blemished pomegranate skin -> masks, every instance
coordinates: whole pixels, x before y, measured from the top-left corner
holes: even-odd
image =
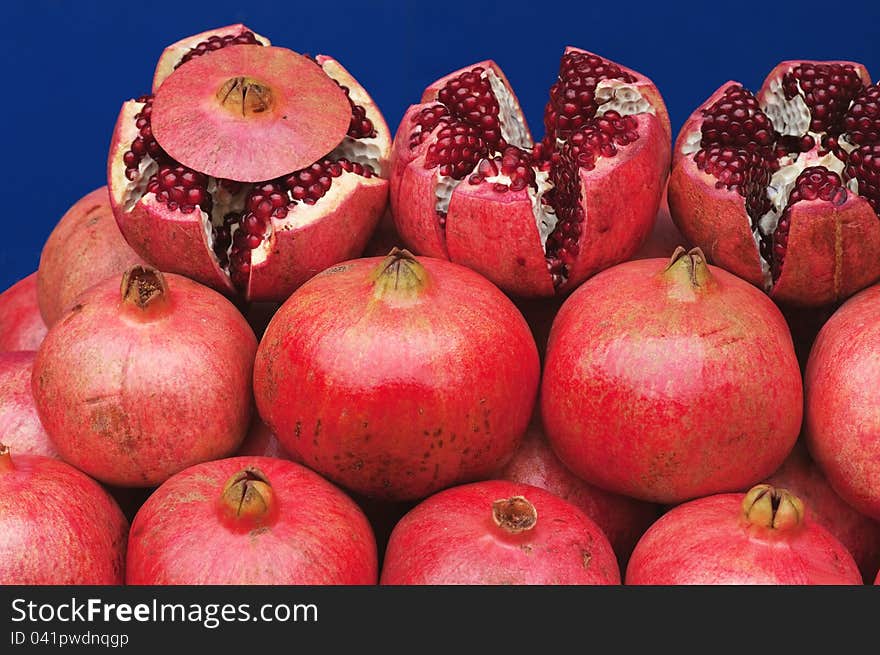
[[[19,454],[43,455],[49,457],[59,457],[56,449],[41,423],[34,401],[31,388],[31,381],[33,365],[36,355],[36,351],[0,352],[0,434],[5,445]]]
[[[0,443],[0,585],[119,585],[123,583],[128,522],[114,500],[97,482],[64,462],[40,455],[12,454],[8,448]]]
[[[726,271],[707,265],[698,248],[687,252],[679,248],[670,260],[648,259],[623,263],[591,278],[566,300],[551,329],[541,387],[541,415],[549,442],[562,463],[582,479],[609,491],[647,501],[671,504],[723,491],[734,491],[758,482],[778,468],[794,445],[801,426],[803,397],[801,377],[791,338],[783,316],[766,294]]]
[[[40,314],[37,295],[37,273],[34,272],[10,286],[0,294],[0,352],[11,351],[32,351],[37,349],[44,338],[48,329]]]
[[[254,369],[254,393],[259,414],[290,455],[347,489],[369,497],[401,501],[421,498],[450,485],[489,477],[514,451],[526,430],[535,401],[540,371],[536,345],[526,323],[511,301],[486,279],[460,265],[395,249],[387,257],[353,260],[327,269],[295,292],[274,315],[259,346]]]
[[[346,494],[314,472],[294,462],[268,457],[233,457],[199,464],[180,472],[162,484],[142,506],[133,522],[127,557],[127,585],[369,585],[377,583],[378,567],[375,537],[364,513]]]
[[[681,504],[663,515],[642,537],[634,550],[625,573],[625,585],[747,585],[862,585],[862,576],[851,554],[830,532],[813,520],[805,503],[786,490],[764,484],[753,487],[746,493],[716,494]]]
[[[406,514],[394,528],[387,545],[380,582],[384,585],[545,585],[551,584],[614,585],[620,583],[620,573],[617,561],[608,539],[597,525],[575,506],[540,488],[506,481],[488,480],[449,488],[426,499]]]

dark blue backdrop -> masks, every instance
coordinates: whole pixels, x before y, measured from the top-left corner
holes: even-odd
[[[588,49],[648,75],[657,83],[669,107],[674,131],[694,108],[725,80],[736,79],[755,90],[774,64],[784,59],[849,59],[863,62],[875,78],[880,78],[880,2],[873,0],[846,2],[776,0],[745,2],[547,2],[542,0],[495,2],[392,1],[345,0],[263,3],[252,0],[93,3],[82,1],[15,0],[5,7],[0,51],[5,68],[2,84],[0,169],[5,210],[3,236],[0,240],[0,291],[36,269],[43,242],[62,213],[83,194],[105,183],[106,150],[121,102],[148,91],[155,62],[164,46],[186,35],[240,21],[280,45],[302,52],[331,54],[341,61],[373,95],[393,131],[408,104],[417,100],[425,85],[448,72],[484,58],[493,58],[504,70],[516,90],[536,137],[542,135],[541,113],[563,49],[568,44]]]

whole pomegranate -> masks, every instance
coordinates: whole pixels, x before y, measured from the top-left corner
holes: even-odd
[[[46,324],[51,327],[73,304],[76,298],[82,292],[111,275],[120,275],[129,267],[144,263],[124,240],[115,221],[110,205],[108,190],[106,186],[88,193],[71,206],[51,232],[41,251],[39,267],[37,273],[37,295],[41,314]]]
[[[360,494],[392,500],[416,500],[452,484],[488,477],[516,448],[527,427],[535,399],[540,372],[536,345],[524,320],[509,299],[483,277],[460,265],[395,249],[387,257],[353,260],[328,269],[298,289],[274,315],[258,348],[254,372],[254,392],[259,414],[291,455],[332,480]]]
[[[800,372],[788,329],[779,308],[760,290],[724,270],[707,265],[700,250],[678,248],[670,260],[646,259],[623,263],[594,276],[566,300],[555,319],[548,344],[541,391],[541,413],[547,437],[562,462],[579,477],[609,491],[652,502],[673,503],[724,491],[735,491],[762,480],[778,468],[796,442],[801,425],[803,396]]]
[[[862,577],[851,554],[832,534],[813,519],[802,501],[787,490],[762,483],[743,493],[716,494],[688,502],[673,508],[652,525],[636,545],[625,573],[626,585],[744,584],[807,585],[862,585]]]
[[[34,401],[31,388],[32,370],[36,352],[32,351],[0,352],[0,437],[5,445],[14,449],[16,453],[59,457],[55,447],[41,424]]]
[[[117,505],[98,483],[66,463],[39,455],[16,454],[13,458],[8,447],[0,443],[0,585],[117,585],[123,583],[128,523]]]
[[[378,569],[375,537],[362,510],[343,492],[307,468],[290,461],[263,457],[235,457],[197,464],[171,477],[150,496],[133,520],[127,556],[126,584],[135,585],[240,585],[248,584],[325,585],[368,585],[377,583]]]
[[[620,571],[610,543],[599,527],[577,507],[540,488],[506,481],[489,480],[454,487],[440,492],[424,500],[402,518],[392,531],[385,554],[380,581],[384,585],[545,585],[554,584],[577,585],[620,585]]]
[[[198,462],[228,456],[238,448],[248,428],[252,412],[251,376],[257,342],[251,329],[236,308],[219,293],[181,276],[161,273],[149,267],[135,266],[123,273],[121,287],[118,278],[107,278],[81,295],[76,305],[50,329],[34,361],[32,387],[40,419],[63,459],[101,481],[113,485],[143,487],[158,485],[172,474]]]
[[[549,296],[570,291],[595,272],[631,257],[652,229],[669,167],[671,132],[666,106],[654,84],[647,77],[589,52],[571,47],[566,49],[544,113],[545,137],[535,145],[513,91],[501,70],[493,61],[484,61],[447,75],[426,88],[420,103],[408,108],[397,130],[392,151],[390,200],[395,223],[404,243],[418,254],[449,259],[478,271],[507,292],[519,296]]]
[[[272,457],[284,459],[292,459],[290,455],[284,450],[276,436],[272,433],[270,429],[261,419],[258,414],[254,412],[250,427],[234,456],[257,456]]]
[[[862,573],[864,581],[868,583],[874,579],[880,567],[880,523],[858,512],[843,501],[833,490],[822,472],[811,458],[804,443],[800,439],[789,456],[778,470],[766,481],[777,487],[786,488],[803,500],[809,508],[813,520],[829,530],[847,549],[853,556]]]
[[[274,45],[239,23],[186,38],[166,49],[159,61],[152,93],[124,103],[115,128],[108,161],[108,181],[112,208],[122,233],[138,254],[161,270],[183,274],[227,294],[240,294],[245,300],[281,302],[300,284],[326,267],[361,254],[387,203],[390,133],[379,110],[364,89],[334,58],[320,55],[313,59]]]
[[[833,488],[843,500],[860,512],[880,521],[880,357],[880,321],[880,285],[875,285],[851,297],[832,315],[819,332],[810,354],[805,373],[805,439],[810,452]]]
[[[737,82],[726,82],[687,119],[675,143],[669,187],[669,202],[674,221],[692,243],[703,248],[710,261],[765,289],[775,300],[795,305],[819,306],[840,301],[880,278],[880,183],[880,91],[861,64],[844,61],[783,61],[771,71],[756,96]]]
[[[47,333],[47,327],[40,314],[37,297],[37,273],[32,273],[14,284],[0,294],[0,352],[11,351],[31,351],[37,349]]]
[[[573,504],[594,521],[608,538],[623,570],[635,544],[644,532],[659,516],[660,508],[656,505],[605,491],[577,477],[563,465],[553,452],[543,433],[539,422],[533,422],[515,455],[499,473],[498,478],[540,487]]]

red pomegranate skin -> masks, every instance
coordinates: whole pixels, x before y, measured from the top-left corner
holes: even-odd
[[[365,515],[345,493],[307,468],[293,462],[267,457],[234,457],[198,464],[177,474],[162,484],[144,504],[133,521],[127,559],[127,585],[215,584],[220,585],[268,584],[305,585],[371,585],[377,583],[378,569],[375,539]],[[259,523],[237,522],[221,512],[221,497],[224,486],[230,476],[253,466],[264,474],[272,489],[267,520]]]
[[[356,259],[327,269],[295,292],[276,313],[259,346],[254,373],[254,392],[259,414],[291,455],[336,483],[365,496],[401,501],[419,499],[452,484],[488,478],[514,451],[526,429],[534,404],[540,372],[537,350],[526,323],[511,301],[489,282],[464,266],[400,251],[385,258]]]
[[[37,288],[36,273],[32,273],[14,284],[0,294],[0,352],[9,351],[36,350],[47,333],[47,327],[40,314],[37,298]]]
[[[107,278],[81,295],[73,308],[51,328],[34,361],[32,388],[40,419],[63,459],[100,481],[115,486],[151,487],[194,463],[232,455],[240,445],[249,426],[252,410],[251,378],[256,341],[253,331],[232,303],[217,292],[181,276],[166,273],[167,290],[160,300],[141,309],[129,299],[123,301],[118,278]]]
[[[801,524],[792,530],[772,530],[762,525],[750,524],[743,516],[742,505],[745,493],[730,493],[713,495],[684,503],[670,510],[649,528],[634,550],[625,573],[625,585],[862,585],[862,577],[850,553],[832,534],[812,519],[808,507]]]
[[[123,583],[126,543],[129,525],[116,503],[98,483],[68,464],[55,459],[37,455],[11,455],[0,452],[0,585],[118,585]]]
[[[620,571],[610,543],[599,527],[575,506],[540,488],[501,480],[488,480],[454,487],[440,492],[423,501],[403,517],[393,530],[386,550],[380,582],[384,585],[544,585],[556,584],[613,585],[620,583]],[[493,503],[498,500],[524,497],[538,513],[534,527],[512,534],[493,520]]]
[[[562,306],[551,329],[541,389],[541,412],[548,439],[562,463],[579,477],[609,491],[648,501],[671,504],[715,493],[740,490],[765,478],[779,467],[797,440],[802,418],[802,382],[791,338],[782,314],[769,298],[758,289],[722,269],[707,265],[698,249],[673,257],[673,263],[658,259],[630,261],[604,271],[584,283]]]
[[[31,380],[33,364],[36,355],[36,351],[0,352],[0,436],[5,444],[19,454],[42,455],[55,458],[59,457],[54,445],[42,425],[35,405],[31,389]]]
[[[611,493],[588,483],[576,476],[563,465],[553,452],[539,424],[533,422],[515,455],[499,474],[498,478],[542,488],[571,503],[580,509],[597,524],[608,538],[623,570],[632,551],[640,537],[660,515],[660,507],[654,504]]]
[[[880,523],[858,512],[847,504],[836,494],[819,468],[811,458],[803,441],[799,440],[789,456],[778,470],[766,480],[769,484],[788,489],[804,501],[810,510],[813,519],[832,533],[852,554],[862,573],[865,583],[870,583],[877,574],[880,563]]]
[[[846,502],[860,512],[880,521],[880,355],[880,285],[874,285],[850,298],[828,320],[819,332],[810,354],[805,374],[805,436],[808,449],[833,488]]]
[[[235,455],[240,456],[255,456],[272,457],[291,460],[291,456],[284,450],[277,438],[254,411],[250,427],[241,445]]]

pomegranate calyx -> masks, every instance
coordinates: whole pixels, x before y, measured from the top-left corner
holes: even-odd
[[[225,484],[221,496],[221,507],[225,514],[236,524],[245,524],[250,528],[254,523],[259,524],[265,523],[272,515],[275,504],[273,491],[268,479],[259,469],[249,466],[230,477]]]
[[[697,246],[688,251],[682,246],[678,246],[671,257],[670,261],[662,273],[666,278],[686,284],[693,289],[704,288],[712,279],[703,251]]]
[[[374,270],[372,276],[374,284],[374,295],[379,298],[388,296],[403,297],[417,296],[426,286],[428,276],[424,268],[410,251],[406,249],[401,249],[395,246],[381,263]]]
[[[516,534],[533,529],[537,522],[537,511],[532,503],[522,496],[495,500],[492,504],[492,517],[495,524],[510,534]]]
[[[121,284],[121,295],[123,305],[141,313],[162,306],[167,302],[168,288],[164,275],[158,270],[148,266],[136,265],[124,271]]]
[[[265,113],[273,106],[273,96],[271,87],[253,78],[245,76],[236,76],[225,81],[217,91],[217,99],[222,106],[233,113],[246,118],[250,115]]]
[[[742,509],[746,522],[750,525],[764,527],[773,530],[791,530],[801,525],[804,515],[804,506],[802,501],[796,496],[786,489],[778,488],[768,484],[761,484],[753,487],[747,492],[742,504]]]
[[[9,447],[2,443],[0,443],[0,472],[7,471],[11,471],[15,469],[12,459]]]

